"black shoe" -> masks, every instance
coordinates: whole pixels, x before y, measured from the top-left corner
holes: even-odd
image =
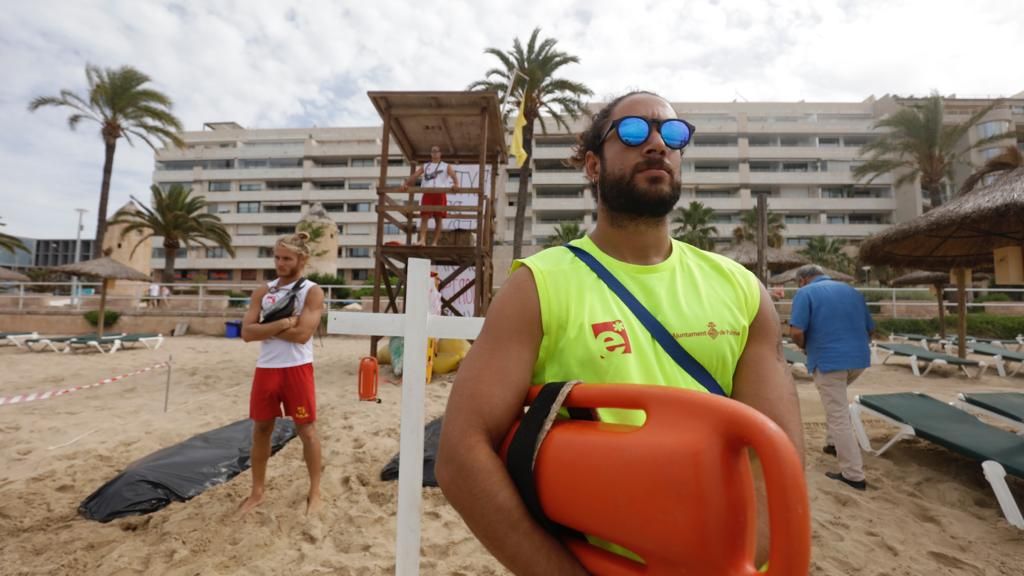
[[[840,473],[834,472],[826,472],[825,474],[828,478],[841,481],[842,482],[857,490],[865,491],[867,487],[867,484],[865,480],[856,481],[850,480],[845,477]]]
[[[833,456],[837,456],[837,451],[835,446],[833,445],[825,445],[822,450],[823,453]]]

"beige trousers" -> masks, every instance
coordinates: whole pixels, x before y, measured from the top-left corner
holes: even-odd
[[[854,435],[848,405],[847,389],[862,373],[864,369],[823,372],[816,369],[813,377],[826,413],[827,432],[826,443],[835,446],[842,475],[850,481],[864,481],[863,461],[861,451]]]

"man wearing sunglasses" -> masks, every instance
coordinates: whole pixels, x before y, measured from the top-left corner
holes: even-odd
[[[573,250],[556,246],[513,264],[513,271],[490,307],[482,332],[462,364],[449,398],[436,469],[437,478],[445,494],[483,544],[514,574],[586,574],[574,557],[530,516],[496,452],[514,421],[522,415],[523,401],[531,384],[562,381],[650,383],[711,392],[673,360],[632,312]],[[753,275],[735,262],[671,239],[668,218],[682,194],[679,173],[683,150],[690,142],[696,128],[678,117],[669,103],[655,94],[638,92],[615,99],[595,115],[589,128],[580,135],[571,163],[582,169],[597,198],[597,223],[588,236],[569,243],[598,261],[637,298],[714,380],[719,392],[759,410],[780,425],[802,456],[802,430],[797,397],[782,353],[780,326],[771,298]],[[644,416],[633,411],[598,409],[600,420],[638,425]],[[766,538],[759,537],[759,558],[766,556]],[[766,534],[766,514],[761,513],[759,530]]]

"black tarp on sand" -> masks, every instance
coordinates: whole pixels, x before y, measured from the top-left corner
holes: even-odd
[[[173,446],[162,449],[132,463],[120,474],[103,485],[80,504],[79,513],[88,519],[105,522],[124,516],[150,513],[165,507],[172,501],[187,501],[211,487],[224,483],[250,467],[251,438],[253,425],[251,420],[247,419],[200,434]],[[272,437],[272,454],[277,452],[297,434],[292,420],[278,418]]]
[[[443,417],[439,417],[426,425],[424,432],[424,453],[422,486],[438,487],[435,472],[435,465],[443,421]],[[399,468],[400,452],[390,460],[381,471],[381,481],[392,481],[399,478]]]

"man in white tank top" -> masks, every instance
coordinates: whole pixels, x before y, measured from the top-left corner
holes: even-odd
[[[271,448],[271,440],[276,418],[284,415],[293,418],[303,446],[303,453],[310,479],[306,513],[311,515],[320,508],[321,447],[315,425],[316,409],[313,369],[313,334],[319,325],[325,296],[319,286],[302,278],[303,269],[309,257],[308,234],[301,232],[278,240],[274,249],[275,268],[279,278],[254,291],[249,309],[244,317],[241,336],[246,342],[261,341],[261,347],[250,398],[250,417],[254,422],[251,456],[252,468],[252,488],[250,496],[240,505],[238,516],[244,514],[262,503],[265,489],[266,470]],[[282,298],[288,298],[293,290],[295,299],[292,314],[276,320],[260,322],[265,313]]]
[[[421,188],[433,188],[458,192],[459,187],[457,176],[453,167],[447,163],[441,160],[441,149],[437,144],[431,147],[431,161],[419,166],[411,176],[402,183],[401,190],[406,191],[410,185],[418,179],[422,178]],[[431,245],[438,245],[446,212],[442,211],[421,212],[419,236],[419,245],[425,245],[428,225],[428,219],[433,218],[435,229]],[[425,206],[447,206],[446,192],[423,192],[421,204]]]

